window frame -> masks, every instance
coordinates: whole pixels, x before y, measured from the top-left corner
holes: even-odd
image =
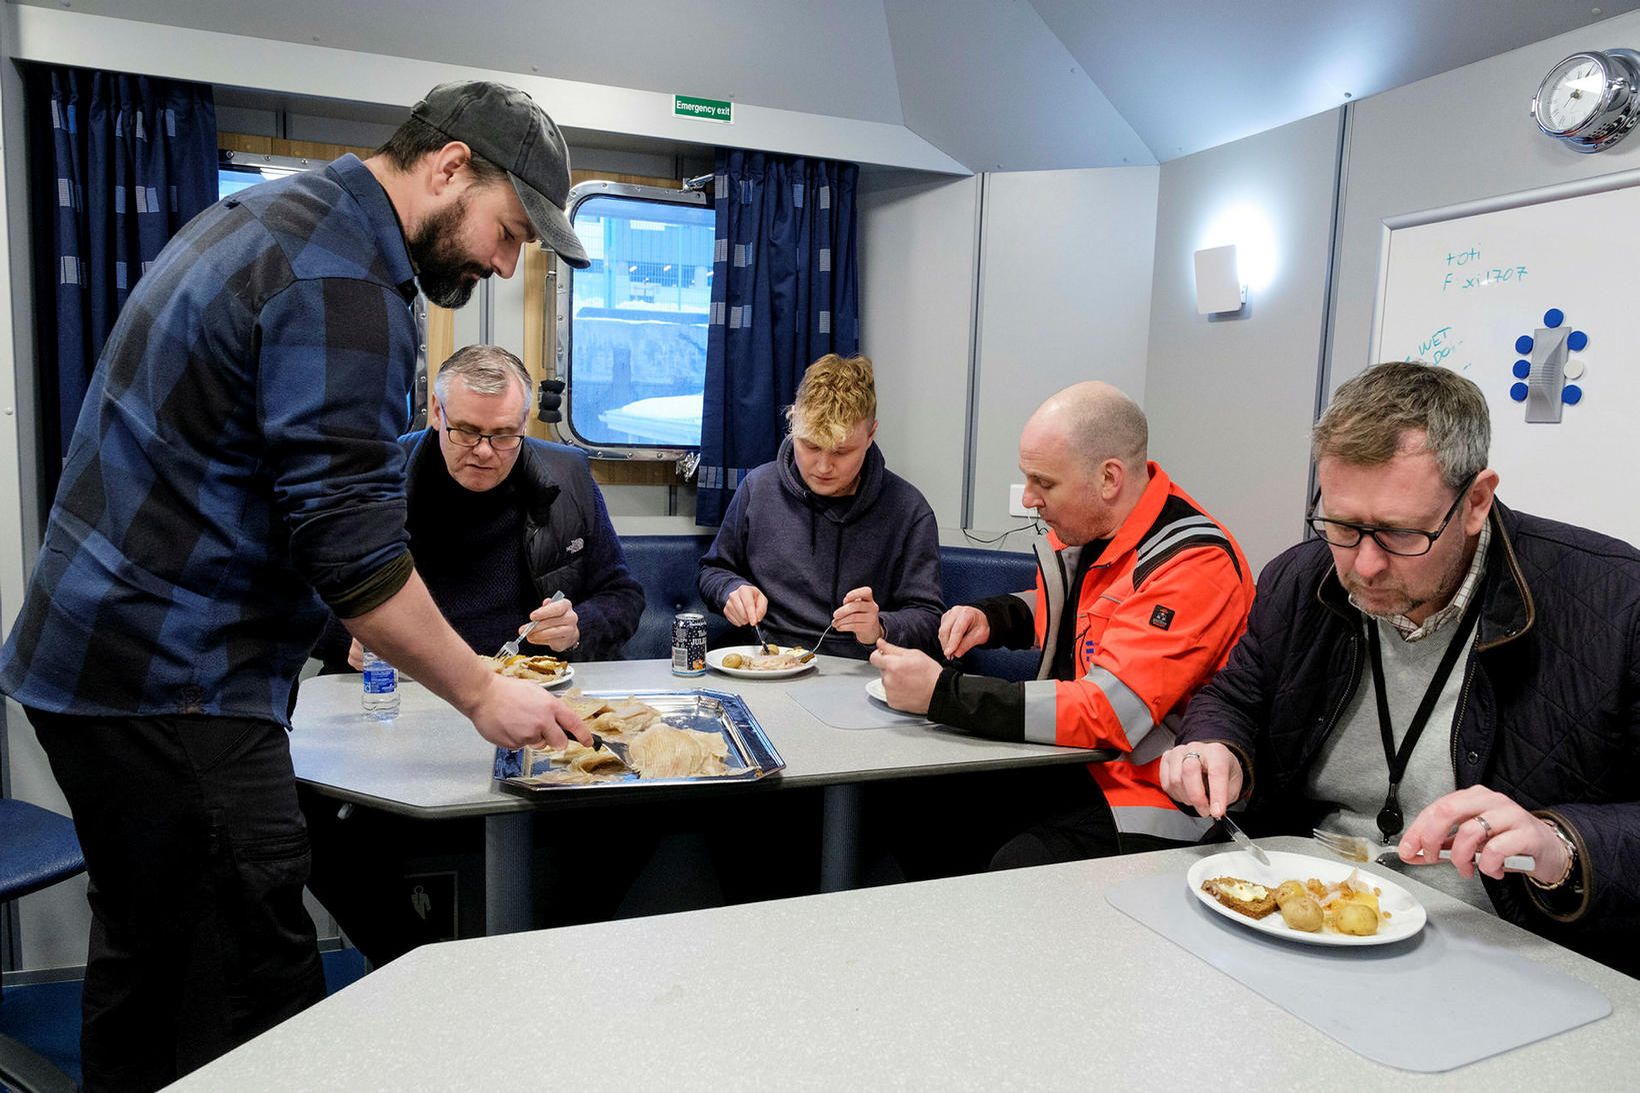
[[[574,396],[569,371],[570,357],[573,346],[572,313],[575,270],[555,254],[555,315],[554,378],[565,381],[560,421],[553,426],[561,440],[585,451],[591,458],[628,461],[678,461],[698,457],[699,446],[606,446],[581,437],[573,427],[572,409]],[[580,204],[595,197],[613,197],[710,208],[713,198],[703,191],[607,181],[589,181],[572,186],[564,209],[572,224]]]

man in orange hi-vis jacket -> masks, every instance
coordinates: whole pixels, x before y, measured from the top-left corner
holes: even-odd
[[[1020,467],[1026,479],[1024,501],[1052,530],[1037,549],[1039,568],[1036,590],[951,608],[942,618],[938,637],[948,659],[982,646],[1041,649],[1038,678],[1020,684],[943,667],[922,653],[881,643],[871,662],[880,669],[890,705],[993,738],[1108,750],[1115,757],[1085,766],[1039,768],[1020,775],[1011,790],[1018,833],[990,859],[993,868],[1054,862],[1198,841],[1211,823],[1179,810],[1159,786],[1157,764],[1189,699],[1226,661],[1245,624],[1254,594],[1253,576],[1234,538],[1147,457],[1148,426],[1141,408],[1109,384],[1086,381],[1051,396],[1029,419],[1020,438]]]

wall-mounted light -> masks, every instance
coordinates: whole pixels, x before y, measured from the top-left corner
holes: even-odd
[[[1239,272],[1236,244],[1201,249],[1194,252],[1196,297],[1198,313],[1211,315],[1240,311],[1246,302],[1246,287]]]

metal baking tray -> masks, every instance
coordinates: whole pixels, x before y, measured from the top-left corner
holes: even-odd
[[[709,777],[640,779],[634,774],[586,785],[561,785],[524,782],[522,778],[550,769],[550,752],[532,750],[532,770],[523,771],[523,750],[496,748],[493,775],[502,789],[525,796],[592,790],[596,791],[645,787],[717,784],[755,781],[783,770],[785,762],[739,695],[704,689],[685,691],[642,691],[606,690],[585,692],[584,697],[618,701],[635,698],[662,712],[664,722],[679,728],[718,733],[728,741],[727,774]]]

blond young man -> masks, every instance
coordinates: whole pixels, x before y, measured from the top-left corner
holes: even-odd
[[[864,659],[879,640],[930,650],[936,647],[941,600],[936,522],[930,506],[916,488],[888,470],[874,439],[877,427],[873,366],[868,358],[826,355],[807,369],[788,415],[791,432],[773,461],[750,471],[734,495],[713,546],[702,559],[698,581],[703,599],[736,626],[758,627],[767,641],[811,648],[831,628],[816,651]]]

